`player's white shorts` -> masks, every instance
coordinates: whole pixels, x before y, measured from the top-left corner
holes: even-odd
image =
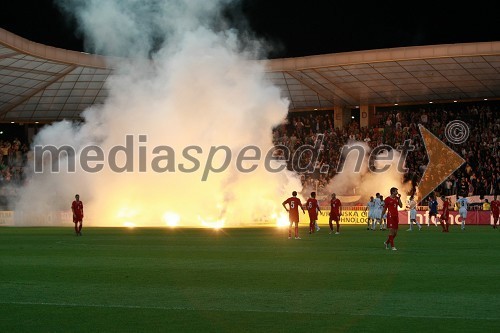
[[[416,220],[416,216],[417,214],[416,209],[410,209],[410,219],[412,220]]]
[[[462,218],[466,218],[467,216],[467,209],[459,209],[459,213]]]
[[[368,214],[368,218],[370,219],[374,219],[375,217],[375,212],[373,210],[369,210]]]
[[[375,209],[374,212],[374,218],[376,219],[380,219],[381,217],[381,213],[383,212],[379,209]]]

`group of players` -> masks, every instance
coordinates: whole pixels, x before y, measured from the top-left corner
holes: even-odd
[[[449,221],[450,203],[449,199],[444,196],[441,196],[443,203],[442,211],[438,219],[438,203],[435,196],[431,195],[429,199],[429,216],[430,222],[433,222],[437,226],[436,221],[439,221],[443,232],[449,232]],[[384,230],[384,221],[387,217],[381,214],[384,204],[383,198],[378,192],[375,198],[371,197],[367,205],[368,215],[367,230],[375,230],[377,222],[380,223],[380,230]],[[406,207],[409,211],[410,215],[409,231],[413,231],[413,224],[416,224],[419,230],[423,229],[421,225],[417,220],[417,203],[412,194],[408,200]],[[456,201],[460,206],[459,212],[461,220],[462,230],[465,230],[465,221],[467,214],[467,209],[468,203],[466,198],[463,197]]]
[[[289,221],[290,223],[288,233],[288,239],[292,239],[292,229],[294,226],[294,233],[295,239],[300,239],[298,226],[299,220],[299,213],[298,208],[300,207],[305,215],[304,206],[305,206],[308,212],[310,221],[309,226],[309,235],[321,229],[317,226],[318,215],[321,211],[319,204],[316,198],[316,193],[312,191],[310,197],[304,205],[301,203],[301,201],[297,196],[297,191],[292,191],[292,197],[285,200],[282,204],[285,209],[289,214]],[[331,235],[334,232],[333,221],[335,221],[336,225],[335,235],[340,233],[340,218],[342,214],[341,211],[341,201],[337,198],[334,192],[331,197],[330,203],[329,226]]]
[[[378,192],[375,197],[371,197],[367,205],[368,215],[367,230],[376,230],[377,221],[380,225],[380,230],[389,229],[389,234],[387,239],[384,243],[385,249],[397,250],[394,244],[394,239],[397,235],[399,227],[399,218],[398,209],[403,207],[400,195],[397,188],[393,187],[390,190],[390,196],[384,199]],[[283,206],[289,214],[289,219],[290,223],[288,233],[288,238],[292,239],[292,228],[294,225],[294,231],[295,239],[300,239],[298,226],[299,220],[299,213],[298,208],[300,207],[305,215],[304,206],[297,197],[297,192],[293,191],[292,196],[282,203]],[[309,233],[311,234],[320,229],[317,225],[318,214],[321,210],[318,203],[315,192],[312,192],[310,197],[305,204],[307,210],[309,215]],[[335,235],[340,233],[341,202],[333,192],[330,202],[329,226],[330,230],[330,234],[334,232],[333,221],[337,222]],[[450,200],[444,196],[441,196],[443,203],[442,211],[439,217],[439,221],[443,232],[449,232],[449,224]],[[409,199],[406,207],[410,213],[410,221],[408,231],[412,231],[413,224],[416,224],[420,231],[422,227],[417,220],[416,212],[417,203],[413,195]],[[467,215],[468,202],[466,197],[462,196],[457,201],[461,223],[461,229],[465,231],[465,222]],[[431,195],[429,202],[429,219],[435,223],[438,218],[438,203],[435,196]],[[496,195],[491,203],[491,210],[493,218],[493,228],[497,229],[497,222],[500,226],[499,216],[500,204]]]
[[[378,222],[380,226],[380,230],[387,230],[387,214],[382,214],[383,209],[384,205],[384,197],[377,192],[375,198],[371,195],[370,200],[367,204],[365,211],[368,210],[367,226],[367,230],[375,230]]]
[[[439,221],[443,232],[449,232],[450,207],[451,203],[449,199],[442,195],[441,198],[443,205],[441,213],[438,219],[438,203],[435,196],[431,195],[429,199],[429,220],[437,226],[436,221]],[[458,209],[461,225],[461,230],[465,230],[465,222],[467,217],[468,205],[468,201],[465,196],[461,196],[457,201]],[[491,212],[493,219],[493,228],[497,229],[497,223],[499,223],[500,201],[497,200],[497,196],[495,195],[494,199],[491,203]],[[412,196],[409,201],[409,206],[406,207],[410,209],[410,228],[407,230],[411,231],[414,222],[421,230],[421,226],[416,219],[416,203]]]
[[[387,215],[387,226],[389,229],[389,234],[388,238],[384,243],[387,250],[390,244],[392,250],[396,250],[394,243],[394,239],[397,234],[399,221],[398,212],[398,207],[402,208],[401,196],[398,192],[397,188],[394,187],[390,189],[391,195],[384,199],[384,203],[382,206],[381,216]],[[300,239],[298,226],[299,220],[299,213],[298,208],[300,207],[305,215],[304,206],[297,197],[297,191],[292,191],[292,197],[285,200],[282,204],[285,209],[289,214],[289,223],[288,238],[292,239],[292,230],[293,226],[295,239]],[[333,225],[334,220],[336,224],[336,234],[340,234],[340,227],[339,223],[341,215],[341,202],[333,192],[330,202],[330,209],[329,220],[330,234],[334,232]],[[312,192],[310,197],[307,201],[305,205],[308,211],[310,219],[309,229],[309,233],[313,233],[316,229],[317,223],[317,214],[321,211],[316,197],[316,193]]]

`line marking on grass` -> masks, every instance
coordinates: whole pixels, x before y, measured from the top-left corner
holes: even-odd
[[[455,319],[478,320],[498,321],[500,318],[482,317],[449,316],[408,315],[394,314],[373,314],[351,313],[333,312],[317,311],[313,312],[301,311],[273,310],[268,309],[264,310],[253,309],[235,310],[229,310],[221,308],[204,309],[200,308],[200,309],[184,307],[149,306],[133,305],[105,304],[88,304],[66,303],[34,302],[4,302],[0,301],[0,304],[7,305],[37,305],[48,306],[71,307],[111,308],[136,309],[167,310],[184,311],[207,311],[230,312],[271,313],[288,313],[309,314],[332,315],[366,316],[381,317],[421,318],[430,319]]]

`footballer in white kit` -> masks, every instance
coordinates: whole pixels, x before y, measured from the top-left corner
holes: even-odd
[[[461,229],[464,230],[465,228],[465,222],[467,215],[468,200],[467,199],[464,195],[463,197],[458,199],[457,201],[459,208],[459,213],[461,221]]]

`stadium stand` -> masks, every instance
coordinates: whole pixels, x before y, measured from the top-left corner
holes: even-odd
[[[352,140],[364,142],[372,148],[382,144],[397,147],[409,139],[416,148],[408,154],[406,161],[407,171],[404,175],[404,181],[412,181],[413,185],[417,185],[421,178],[428,160],[423,142],[418,129],[418,124],[422,124],[467,161],[447,179],[436,188],[436,192],[452,195],[464,193],[468,196],[477,195],[481,196],[499,193],[500,166],[498,132],[500,134],[500,121],[498,117],[500,106],[499,102],[483,102],[479,103],[438,104],[431,106],[407,106],[395,108],[380,108],[375,112],[379,122],[374,126],[360,128],[358,122],[353,121],[347,126],[339,127],[335,125],[333,113],[313,111],[289,114],[285,122],[273,130],[274,145],[285,145],[290,151],[291,156],[303,144],[314,145],[318,134],[324,134],[325,138],[321,147],[322,153],[317,148],[315,153],[319,154],[318,161],[314,167],[311,162],[312,154],[303,153],[301,161],[288,160],[288,169],[297,171],[297,165],[310,167],[306,170],[299,172],[306,193],[311,190],[317,190],[320,194],[336,173],[336,167],[329,168],[329,172],[324,174],[317,171],[324,164],[335,166],[342,162],[340,154],[342,147]],[[469,139],[461,144],[449,143],[445,135],[445,126],[450,119],[465,121],[469,128]]]

